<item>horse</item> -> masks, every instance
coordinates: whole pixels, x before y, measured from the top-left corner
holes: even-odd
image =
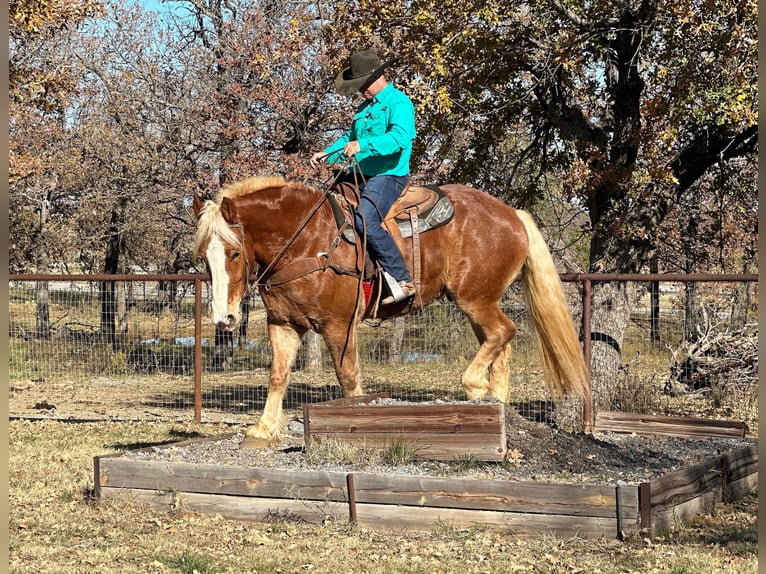
[[[340,239],[338,224],[324,193],[300,182],[290,182],[281,177],[255,176],[223,186],[213,199],[194,198],[193,209],[198,222],[194,238],[194,253],[206,262],[211,282],[211,320],[220,330],[236,330],[242,319],[241,302],[249,294],[251,276],[256,276],[256,284],[264,304],[272,353],[267,398],[260,418],[245,433],[239,448],[263,448],[279,444],[283,426],[282,402],[302,336],[310,329],[321,335],[329,351],[338,381],[346,398],[363,395],[357,352],[357,325],[365,313],[364,293],[360,286],[358,247]],[[455,207],[452,221],[420,235],[419,279],[415,298],[397,304],[379,306],[380,319],[403,315],[444,297],[450,299],[469,320],[480,347],[461,376],[462,386],[469,401],[493,397],[507,404],[510,387],[509,357],[517,326],[500,310],[500,297],[519,276],[533,325],[546,384],[554,399],[569,395],[585,399],[589,393],[589,377],[577,334],[551,254],[530,213],[511,207],[487,193],[463,184],[446,184],[439,186]],[[405,260],[412,270],[413,254],[404,252]]]

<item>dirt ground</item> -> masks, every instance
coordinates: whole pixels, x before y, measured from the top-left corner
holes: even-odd
[[[125,455],[145,460],[163,460],[196,464],[214,464],[246,467],[306,469],[352,472],[372,472],[380,474],[442,475],[478,478],[600,484],[636,484],[654,479],[668,473],[753,444],[753,439],[710,438],[700,439],[608,433],[595,434],[562,431],[549,423],[530,421],[507,406],[506,417],[507,459],[501,463],[475,461],[466,465],[470,452],[463,461],[434,461],[413,459],[391,463],[384,450],[356,452],[338,447],[330,456],[318,457],[306,452],[302,422],[298,417],[289,421],[285,435],[279,445],[263,450],[239,449],[239,443],[243,436],[243,427],[236,427],[219,440],[188,444],[170,449],[161,449]]]
[[[9,448],[9,571],[18,574],[56,574],[80,572],[111,574],[263,574],[311,572],[315,574],[471,574],[502,573],[527,574],[668,574],[755,574],[758,570],[757,493],[732,504],[717,506],[714,512],[651,542],[642,538],[587,540],[576,537],[559,538],[551,535],[532,540],[520,540],[507,532],[497,532],[480,526],[457,529],[444,525],[427,532],[373,531],[333,521],[321,525],[284,522],[254,523],[195,513],[181,507],[174,510],[156,509],[133,501],[93,501],[93,457],[189,439],[219,436],[232,427],[218,423],[116,422],[72,423],[59,420],[11,420]]]
[[[690,439],[667,437],[569,432],[558,428],[550,412],[527,412],[524,417],[511,406],[506,406],[507,461],[502,465],[478,465],[481,473],[517,480],[547,480],[612,484],[618,482],[637,483],[653,479],[666,473],[751,444],[756,438],[734,439]],[[12,418],[66,420],[153,421],[193,422],[193,394],[191,388],[179,388],[178,377],[161,376],[122,378],[96,377],[87,382],[66,380],[52,381],[14,381],[9,390],[9,412]],[[206,388],[202,420],[213,423],[226,422],[234,432],[243,432],[246,425],[253,424],[260,413],[257,407],[264,391],[263,387],[254,387],[250,396],[239,391],[232,408],[224,412],[216,408],[210,392]],[[299,468],[307,464],[303,451],[302,416],[297,399],[288,397],[285,413],[286,433],[284,442],[269,452],[270,464]],[[219,454],[205,453],[208,458],[218,456],[223,464],[229,458],[233,464],[252,465],[248,452],[232,448],[232,443],[221,443]],[[234,388],[267,376],[265,372],[222,375],[215,381]],[[394,469],[365,467],[369,471],[430,474],[435,463],[425,461]],[[336,398],[331,380],[326,387],[314,386],[321,399]],[[307,393],[308,386],[299,374],[293,384],[296,393]],[[258,457],[258,464],[262,464],[265,457]]]
[[[203,424],[194,423],[192,386],[175,377],[95,378],[86,382],[65,380],[12,381],[10,385],[9,487],[10,491],[9,550],[11,569],[15,574],[59,574],[63,572],[245,574],[297,572],[379,574],[457,574],[501,572],[552,574],[561,572],[603,574],[688,572],[739,574],[757,572],[757,490],[731,505],[718,505],[714,512],[657,540],[566,540],[550,536],[528,541],[480,528],[459,529],[439,528],[423,533],[377,532],[355,529],[345,524],[255,524],[179,510],[169,512],[130,502],[96,504],[93,498],[93,456],[136,453],[149,446],[232,435],[230,441],[212,440],[204,444],[219,445],[220,464],[238,464],[241,457],[257,452],[239,450],[237,436],[258,417],[263,389],[242,393],[245,383],[265,374],[221,375],[212,386],[206,378]],[[715,441],[659,440],[650,437],[593,435],[564,432],[546,419],[508,410],[506,430],[510,454],[507,462],[475,465],[473,470],[486,476],[503,471],[515,479],[606,482],[635,480],[673,469],[694,457],[704,457],[725,446]],[[308,387],[299,375],[286,412],[289,430],[282,446],[260,454],[260,464],[284,464],[285,456],[295,464],[308,464],[302,448],[301,411],[296,407]],[[395,472],[436,472],[436,461],[396,466]],[[225,398],[238,408],[218,409],[218,392],[237,387]],[[318,391],[317,399],[337,398],[329,386]]]

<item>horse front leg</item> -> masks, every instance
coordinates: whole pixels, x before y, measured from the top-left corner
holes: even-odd
[[[290,325],[277,325],[269,324],[268,329],[272,352],[272,358],[269,381],[268,393],[263,412],[257,424],[248,428],[243,439],[240,444],[240,448],[257,449],[275,445],[279,442],[283,425],[282,416],[283,399],[289,380],[289,375],[301,343],[302,334]]]

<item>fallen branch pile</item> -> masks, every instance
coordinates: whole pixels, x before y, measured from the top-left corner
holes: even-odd
[[[758,332],[757,325],[749,325],[740,331],[715,333],[712,329],[708,329],[696,340],[682,342],[678,348],[672,351],[672,359],[670,367],[670,378],[665,387],[666,392],[673,395],[683,394],[732,384],[742,388],[752,385],[757,385],[758,357]]]

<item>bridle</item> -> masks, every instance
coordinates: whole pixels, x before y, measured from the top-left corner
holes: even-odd
[[[313,258],[306,258],[290,262],[287,267],[293,264],[296,268],[289,274],[276,269],[277,264],[327,199],[346,169],[351,169],[354,177],[354,184],[358,190],[360,181],[366,184],[365,177],[354,158],[350,158],[346,165],[325,183],[321,197],[277,254],[262,271],[254,260],[253,264],[256,277],[254,282],[250,281],[253,271],[246,246],[244,229],[240,221],[229,223],[229,228],[238,232],[241,251],[245,259],[246,272],[243,300],[249,300],[253,288],[258,288],[268,292],[273,285],[283,284],[316,271],[324,271],[330,267],[335,273],[350,275],[357,279],[357,293],[355,307],[351,320],[357,315],[362,287],[363,269],[350,269],[330,263],[330,254],[341,243],[343,234],[347,227],[353,224],[348,218],[336,233],[327,251],[319,254]],[[366,253],[366,224],[362,216],[362,249],[361,253]],[[276,282],[273,277],[281,271],[286,275]],[[342,362],[349,339],[347,337],[341,357]],[[325,154],[324,158],[331,154]]]
[[[352,223],[347,220],[342,228],[338,230],[327,251],[322,253],[326,261],[322,264],[310,266],[304,264],[302,269],[297,270],[294,274],[277,282],[269,280],[269,274],[274,273],[279,262],[331,194],[334,187],[341,179],[345,171],[350,169],[354,177],[354,183],[358,187],[360,181],[366,183],[364,174],[362,174],[355,159],[351,157],[340,170],[326,181],[322,188],[322,195],[280,250],[269,263],[261,271],[256,262],[252,262],[256,276],[255,281],[251,281],[252,272],[249,254],[246,249],[244,230],[242,225],[239,221],[229,224],[229,228],[238,232],[240,245],[245,261],[246,268],[244,298],[249,298],[252,290],[256,288],[261,288],[267,292],[275,285],[285,283],[314,271],[332,268],[336,273],[360,276],[357,272],[329,263],[329,254],[340,244],[343,232]],[[363,238],[363,252],[366,252],[366,231]],[[323,160],[337,151],[318,158]]]
[[[243,295],[243,299],[249,299],[251,291],[250,277],[253,273],[251,269],[250,259],[247,252],[243,227],[239,221],[229,224],[230,229],[238,231],[240,247],[241,253],[245,260],[245,287]],[[258,266],[254,260],[255,271],[257,272]]]

